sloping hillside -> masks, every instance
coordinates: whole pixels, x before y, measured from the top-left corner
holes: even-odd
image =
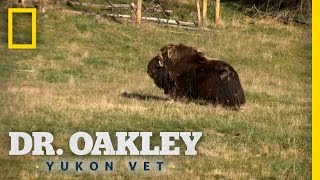
[[[70,177],[95,178],[134,178],[138,176],[157,179],[165,178],[172,179],[217,178],[230,179],[268,179],[285,179],[290,178],[309,179],[311,175],[311,33],[309,28],[282,24],[262,19],[253,24],[228,21],[228,26],[208,31],[158,27],[151,24],[135,25],[129,22],[118,23],[107,19],[96,20],[93,16],[77,15],[68,10],[52,8],[47,14],[38,16],[37,50],[8,50],[6,42],[6,28],[2,28],[0,48],[1,57],[0,64],[0,127],[2,143],[0,147],[0,173],[2,177],[33,179],[40,178],[70,179]],[[167,102],[161,90],[156,87],[146,73],[146,66],[149,60],[159,52],[160,47],[170,42],[182,43],[200,48],[210,57],[222,59],[229,63],[238,71],[248,102],[240,112],[220,107],[207,106],[184,102]],[[110,173],[54,173],[43,171],[46,160],[85,159],[72,155],[68,148],[68,139],[75,131],[85,131],[93,135],[98,131],[152,131],[155,135],[162,131],[201,131],[204,135],[198,146],[199,156],[158,157],[155,159],[147,157],[140,158],[127,156],[119,157],[87,157],[103,161],[112,160],[119,163],[119,169]],[[28,132],[43,131],[51,132],[55,137],[54,146],[63,148],[65,152],[63,157],[30,156],[7,156],[10,145],[8,135],[9,131],[24,131]],[[151,161],[162,160],[167,166],[163,172],[152,171],[151,173],[126,171],[123,162],[133,159],[140,161],[147,160]],[[1,10],[0,27],[6,27],[6,12]],[[28,22],[17,17],[17,23],[27,30]]]

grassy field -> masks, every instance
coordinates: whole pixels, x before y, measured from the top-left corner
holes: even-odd
[[[38,21],[37,50],[7,50],[6,28],[1,28],[0,62],[0,172],[2,179],[36,179],[53,178],[57,179],[90,178],[94,179],[107,178],[127,179],[131,178],[174,179],[311,179],[311,28],[292,25],[285,25],[269,20],[257,20],[252,24],[250,19],[242,18],[226,18],[224,27],[207,31],[160,27],[149,24],[137,26],[128,22],[118,23],[104,19],[96,20],[91,16],[77,15],[65,10],[51,10],[44,16],[39,14]],[[221,107],[207,106],[183,102],[168,102],[162,91],[156,87],[146,73],[146,67],[149,60],[158,53],[160,48],[170,42],[181,43],[197,47],[205,52],[209,57],[223,59],[229,63],[238,71],[247,99],[246,105],[239,111],[235,111]],[[74,155],[68,150],[68,139],[76,131],[85,131],[93,134],[98,131],[152,131],[155,135],[162,131],[201,131],[204,135],[199,143],[197,156],[139,157],[126,156],[118,157],[85,157],[103,161],[113,159],[121,164],[118,170],[108,173],[47,172],[42,170],[46,160],[85,159]],[[60,147],[66,151],[62,157],[30,156],[9,156],[10,140],[8,135],[9,131],[22,131],[26,132],[43,131],[50,132],[55,136],[54,147]],[[154,161],[161,160],[168,165],[163,172],[154,171],[147,173],[142,171],[130,172],[123,167],[125,162],[133,159]],[[0,27],[6,26],[6,13],[1,10]],[[16,19],[21,28],[27,27],[28,21]],[[23,40],[29,37],[19,37]]]

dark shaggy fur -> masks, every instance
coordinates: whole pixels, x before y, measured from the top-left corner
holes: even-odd
[[[172,95],[174,90],[174,85],[172,81],[170,81],[169,76],[169,74],[167,70],[159,65],[160,56],[157,56],[150,60],[150,61],[147,67],[147,71],[148,75],[152,78],[157,87],[158,87],[164,90],[164,93],[167,94]]]
[[[204,53],[203,53],[195,48],[194,47],[186,46],[182,44],[173,44],[171,43],[165,46],[160,49],[161,52],[160,57],[161,58],[160,61],[164,66],[164,67],[170,71],[173,66],[180,61],[184,61],[185,59],[185,57],[193,56],[194,55],[200,57],[196,59],[199,63],[205,63],[203,62],[207,60],[206,59],[201,57],[204,57]]]
[[[181,96],[185,95],[194,99],[204,100],[214,104],[221,104],[227,106],[239,106],[245,103],[245,98],[238,74],[230,65],[223,61],[211,60],[204,63],[199,63],[194,59],[190,55],[190,59],[187,58],[183,61],[178,62],[174,67],[175,71],[171,75],[170,79],[174,81],[177,95]]]
[[[164,70],[160,70],[165,74],[165,80],[169,82],[171,91],[166,91],[175,97],[187,97],[187,98],[203,100],[216,104],[220,104],[228,106],[239,106],[245,103],[245,98],[238,74],[231,65],[223,61],[215,60],[210,60],[201,52],[192,47],[186,46],[182,44],[174,45],[176,44],[168,44],[161,49],[161,56],[157,57],[159,69],[163,63]]]

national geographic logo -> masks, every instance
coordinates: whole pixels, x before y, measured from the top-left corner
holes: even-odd
[[[8,8],[8,48],[11,49],[36,49],[36,8]],[[13,43],[13,34],[13,14],[16,13],[31,13],[32,25],[32,40],[31,44],[17,44]]]

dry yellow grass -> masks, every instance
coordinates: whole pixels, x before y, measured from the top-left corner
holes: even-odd
[[[261,20],[254,25],[239,20],[212,31],[191,31],[158,27],[147,24],[138,27],[129,23],[120,24],[110,21],[96,22],[93,17],[67,13],[53,12],[47,14],[48,18],[40,21],[38,49],[34,51],[8,51],[4,44],[0,44],[0,51],[4,58],[0,63],[0,139],[4,140],[0,150],[0,172],[3,177],[29,179],[73,179],[77,178],[90,179],[112,178],[117,179],[141,178],[156,179],[283,179],[289,178],[308,179],[311,175],[311,33],[309,28],[290,25],[283,25],[276,22]],[[97,131],[152,131],[156,134],[161,131],[201,131],[204,135],[198,146],[199,155],[192,157],[183,156],[175,157],[156,157],[168,164],[163,172],[145,173],[141,171],[133,173],[122,167],[129,159],[146,160],[155,160],[150,157],[135,158],[131,157],[91,157],[99,162],[109,158],[122,164],[120,170],[112,173],[85,173],[80,175],[73,172],[69,173],[37,171],[34,167],[38,164],[43,166],[48,157],[25,156],[13,157],[8,155],[9,146],[8,131],[48,131],[53,133],[55,137],[54,146],[64,148],[67,154],[54,160],[72,159],[86,160],[85,158],[74,156],[67,149],[70,135],[77,131],[87,131],[92,134]],[[234,66],[240,76],[248,102],[239,112],[218,106],[202,105],[192,102],[143,99],[134,96],[130,98],[123,96],[123,92],[166,98],[162,91],[155,86],[145,71],[148,60],[158,53],[160,46],[170,42],[182,43],[200,48],[210,57],[225,60]],[[0,25],[6,23],[0,20]],[[177,168],[170,168],[173,164]]]

